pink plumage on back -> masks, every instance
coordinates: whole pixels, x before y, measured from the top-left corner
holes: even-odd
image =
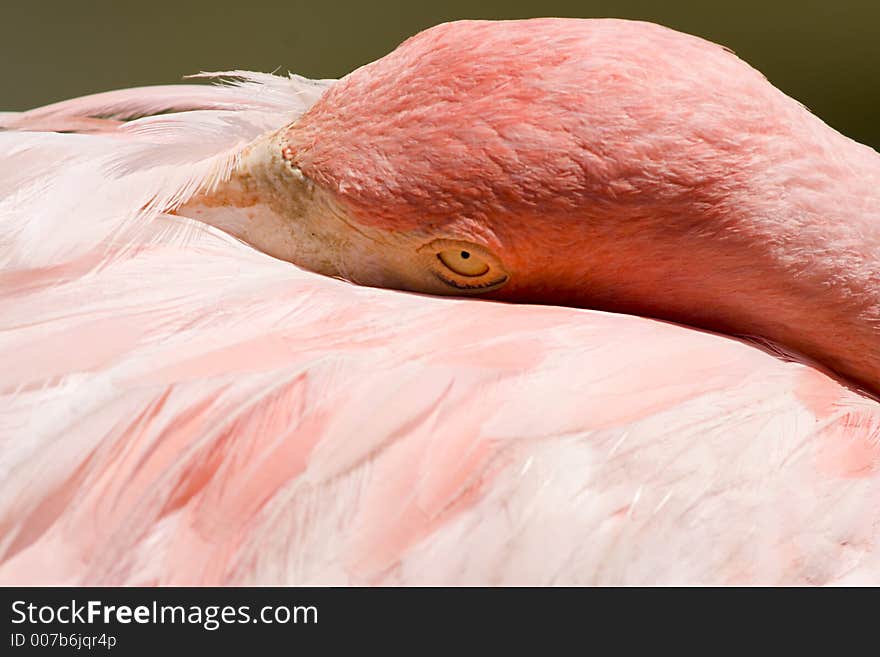
[[[475,151],[497,137],[455,145],[456,111],[469,108],[455,85],[422,90],[409,77],[420,43],[431,53],[486,30],[484,65],[503,34],[511,55],[530,47],[528,35],[554,29],[579,43],[646,34],[657,43],[651,60],[691,53],[695,61],[719,62],[718,76],[733,86],[759,84],[759,76],[717,47],[652,26],[601,20],[447,25],[414,39],[385,59],[335,83],[233,72],[233,86],[129,89],[0,118],[9,131],[0,132],[0,356],[0,582],[78,584],[427,584],[878,583],[880,406],[806,364],[784,361],[735,339],[650,319],[590,310],[434,297],[352,285],[280,261],[188,216],[208,217],[228,181],[247,170],[266,134],[296,132],[283,156],[334,195],[327,203],[364,221],[353,229],[433,236],[445,214],[418,223],[409,208],[442,208],[446,192],[475,237],[489,225],[508,272],[514,292],[527,284],[509,233],[526,224],[472,211],[486,197],[466,187],[487,180]],[[840,158],[827,167],[865,166],[865,181],[875,174],[876,155],[827,135],[823,123],[791,114]],[[538,180],[495,178],[488,196],[510,210]],[[401,97],[388,99],[382,132],[368,134],[380,119],[369,104],[393,73],[400,79]],[[234,189],[244,213],[213,222],[248,234],[260,201]],[[561,187],[535,205],[548,221],[570,221]],[[537,148],[523,177],[559,156],[521,133],[512,142]],[[577,277],[582,262],[607,250],[608,244],[580,243],[583,254],[553,275]],[[386,120],[424,121],[430,113],[436,134],[394,132]],[[404,107],[407,89],[439,100]],[[597,160],[617,167],[637,154],[629,151]],[[363,101],[359,123],[347,122],[352,98]],[[421,139],[444,155],[432,162]],[[610,213],[606,188],[594,201]],[[673,133],[665,148],[688,147]],[[639,240],[619,245],[633,255]],[[633,71],[652,66],[637,57]],[[632,177],[646,172],[632,160]],[[558,93],[561,80],[543,80]]]

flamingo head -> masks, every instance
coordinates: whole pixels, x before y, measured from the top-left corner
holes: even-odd
[[[701,233],[722,229],[724,222],[743,215],[752,200],[751,156],[768,133],[767,116],[783,98],[762,76],[719,46],[645,22],[542,20],[506,22],[465,21],[441,25],[413,37],[388,56],[353,72],[329,90],[310,111],[278,137],[277,147],[297,184],[309,184],[312,202],[289,260],[364,284],[434,293],[607,306],[623,299],[658,302],[658,281],[705,283],[706,267],[715,268],[723,256],[695,261],[693,249]]]
[[[832,327],[853,316],[852,300],[820,298],[823,277],[839,263],[804,258],[822,240],[843,244],[852,238],[840,225],[810,221],[830,209],[849,143],[725,48],[649,23],[612,20],[539,19],[526,21],[465,21],[441,25],[414,36],[387,56],[355,71],[332,86],[305,114],[246,155],[239,195],[257,195],[276,220],[267,228],[251,227],[244,238],[270,253],[310,269],[363,284],[436,294],[479,295],[495,299],[565,304],[649,315],[731,333],[758,334],[806,354],[826,355],[835,336],[801,330],[805,314]],[[842,371],[852,363],[827,358]]]

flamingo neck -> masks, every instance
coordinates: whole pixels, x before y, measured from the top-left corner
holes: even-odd
[[[880,394],[880,154],[823,126],[823,143],[813,143],[802,157],[780,161],[760,175],[748,172],[749,185],[725,199],[725,206],[712,217],[670,229],[670,221],[653,222],[638,238],[618,241],[612,267],[602,262],[603,273],[589,272],[589,289],[577,305],[597,305],[613,310],[653,316],[727,333],[767,339],[785,350],[818,362],[873,394]],[[609,272],[626,282],[619,284],[601,278]],[[626,276],[620,273],[627,262]]]
[[[829,130],[826,138],[834,145],[822,148],[821,157],[798,163],[790,172],[774,175],[763,204],[751,208],[750,239],[760,247],[754,260],[739,263],[755,269],[745,281],[754,291],[773,290],[759,301],[752,294],[743,298],[743,312],[755,325],[755,332],[820,362],[873,393],[880,393],[880,154]]]

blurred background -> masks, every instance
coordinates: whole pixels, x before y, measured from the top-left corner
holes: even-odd
[[[538,16],[619,17],[653,21],[724,44],[761,71],[779,88],[801,101],[832,126],[859,141],[880,149],[880,0],[740,0],[736,2],[665,0],[445,0],[434,2],[367,0],[362,2],[323,0],[176,0],[35,0],[30,2],[4,0],[0,16],[0,110],[23,109],[77,95],[127,86],[176,82],[185,74],[206,70],[243,69],[299,73],[311,77],[337,77],[384,54],[413,33],[437,23],[460,18],[521,18]]]

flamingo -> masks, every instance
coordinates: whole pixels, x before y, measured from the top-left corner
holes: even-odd
[[[873,396],[880,391],[880,155],[834,131],[724,47],[653,24],[619,20],[536,19],[523,21],[462,21],[435,26],[338,81],[234,71],[203,75],[220,82],[116,90],[0,117],[0,355],[0,582],[31,584],[859,584],[880,582],[880,407]]]

